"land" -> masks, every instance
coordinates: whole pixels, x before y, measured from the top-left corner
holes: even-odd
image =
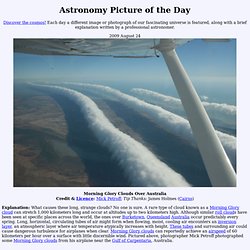
[[[51,97],[43,93],[21,86],[16,86],[14,98],[14,178],[13,185],[16,187],[46,187],[89,186],[89,180],[85,170],[85,166],[77,154],[67,145],[67,139],[68,129],[63,110]]]

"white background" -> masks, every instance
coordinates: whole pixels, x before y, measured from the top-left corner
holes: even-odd
[[[31,204],[52,205],[61,205],[55,201],[55,196],[74,196],[81,195],[83,191],[90,191],[101,190],[110,191],[110,189],[86,188],[13,188],[13,38],[82,38],[108,38],[109,31],[79,31],[70,26],[11,26],[3,25],[3,21],[58,20],[66,21],[79,20],[154,20],[216,20],[238,20],[243,21],[248,20],[249,12],[247,1],[243,0],[233,1],[220,1],[216,0],[204,1],[178,1],[137,1],[133,0],[85,1],[76,0],[68,1],[64,0],[54,1],[38,1],[24,0],[22,1],[0,1],[0,42],[1,46],[0,67],[0,109],[1,167],[0,181],[1,189],[1,198],[0,205],[27,205]],[[248,210],[249,200],[249,138],[249,58],[250,30],[249,25],[233,26],[212,27],[192,26],[188,28],[179,26],[176,30],[162,31],[140,31],[143,38],[237,38],[237,170],[237,188],[154,188],[148,189],[144,188],[128,189],[112,188],[112,191],[140,190],[165,191],[171,196],[188,196],[195,197],[195,204],[202,205],[229,205],[240,206],[242,210]],[[193,249],[226,249],[245,248],[249,243],[249,236],[242,240],[187,240],[177,241],[173,244],[163,245],[152,244],[146,245],[118,245],[114,244],[90,245],[32,245],[32,249],[66,249],[72,247],[90,249],[110,249],[114,248],[125,249],[157,249],[161,248],[176,249],[183,249],[187,247]],[[191,8],[189,15],[181,14],[117,14],[65,14],[59,14],[59,10],[62,6],[67,7],[108,7],[112,6],[145,8],[153,6],[173,7],[178,6],[185,8]],[[15,245],[9,244],[2,247],[0,242],[0,249],[27,249],[27,245]]]

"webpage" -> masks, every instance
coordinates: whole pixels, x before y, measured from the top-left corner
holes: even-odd
[[[199,249],[246,247],[249,243],[249,201],[247,197],[249,169],[248,164],[248,86],[249,28],[247,3],[241,0],[236,2],[221,1],[199,2],[192,0],[167,2],[160,0],[143,2],[139,1],[52,1],[38,2],[26,0],[1,3],[1,102],[1,180],[1,233],[0,243],[1,249],[66,249],[70,248],[101,249],[157,249],[161,248],[180,249],[187,247]]]

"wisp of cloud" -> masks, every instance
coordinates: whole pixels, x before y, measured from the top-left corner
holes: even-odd
[[[88,97],[77,91],[59,86],[37,85],[31,85],[43,89],[48,90],[64,96],[74,102],[79,106],[91,129],[101,144],[108,148],[109,150],[122,167],[130,180],[133,186],[191,186],[184,178],[184,177],[176,172],[167,165],[161,161],[149,150],[143,145],[128,135],[122,132],[113,125],[95,103]]]

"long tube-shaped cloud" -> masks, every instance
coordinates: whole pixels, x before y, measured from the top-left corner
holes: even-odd
[[[56,86],[50,86],[40,85],[37,87],[48,89],[57,93],[58,94],[65,96],[74,102],[80,107],[82,112],[88,123],[90,128],[96,136],[100,143],[108,148],[121,165],[134,186],[191,186],[183,177],[157,158],[153,153],[140,143],[128,135],[122,132],[118,129],[108,120],[104,114],[90,98],[74,90]]]
[[[182,109],[182,105],[180,99],[174,97],[168,96],[152,91],[144,89],[138,88],[134,88],[130,91],[138,97],[143,99],[144,100],[164,108],[174,110],[178,109]],[[232,105],[215,103],[202,102],[202,103],[209,114],[216,117],[226,116],[231,118],[235,117],[236,113],[236,107]],[[229,158],[234,161],[235,161],[235,137],[233,137],[219,131],[217,131],[217,135],[218,135],[225,149],[229,155]]]
[[[82,83],[69,83],[71,84],[83,87],[83,89],[92,91],[110,98],[115,98],[119,101],[128,106],[151,117],[155,122],[163,127],[175,135],[194,143],[194,139],[189,122],[184,118],[170,112],[158,106],[148,103],[137,98],[123,93],[118,90],[105,86],[92,84]],[[235,137],[221,132],[220,131],[216,131],[227,154],[232,163],[236,162],[235,161],[236,153],[236,141]]]
[[[151,102],[164,108],[172,107],[178,108],[182,108],[182,105],[180,99],[173,97],[161,94],[153,91],[140,88],[134,88],[130,91],[137,96],[136,97],[142,98],[143,100]],[[203,101],[202,103],[204,106],[208,113],[220,115],[226,115],[235,116],[236,114],[236,108],[235,106],[223,103],[211,103]]]
[[[174,97],[161,94],[153,91],[140,88],[134,88],[130,91],[134,94],[133,95],[143,100],[148,102],[159,106],[169,111],[182,116],[186,116],[180,99]],[[218,125],[227,126],[225,127],[234,128],[236,121],[236,108],[235,106],[223,103],[213,103],[203,101],[202,103],[208,114],[213,121]]]

